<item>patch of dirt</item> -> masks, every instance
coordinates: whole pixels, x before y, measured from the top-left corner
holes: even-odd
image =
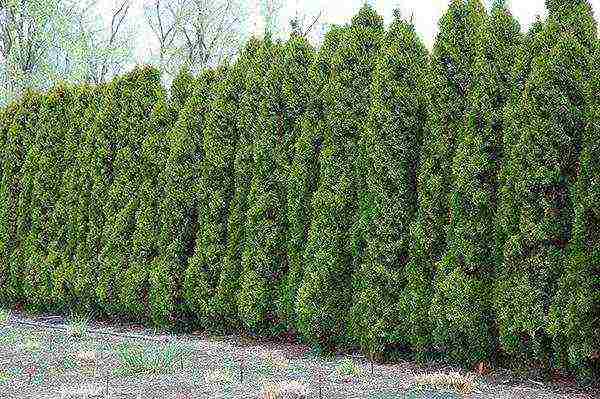
[[[88,325],[88,333],[78,338],[68,334],[65,320],[59,317],[28,318],[21,314],[12,314],[9,320],[0,326],[0,398],[66,398],[138,399],[261,398],[264,384],[297,381],[308,390],[307,398],[337,399],[342,398],[394,399],[457,398],[490,399],[508,398],[513,399],[585,399],[600,398],[600,391],[591,389],[585,390],[572,386],[519,380],[506,370],[496,370],[485,376],[475,376],[475,386],[471,393],[463,395],[453,392],[417,390],[414,377],[426,373],[460,371],[433,364],[418,368],[414,363],[375,364],[372,369],[370,363],[362,357],[344,355],[328,358],[314,356],[309,347],[299,344],[252,341],[235,336],[215,337],[200,335],[161,335],[144,328],[92,323]]]

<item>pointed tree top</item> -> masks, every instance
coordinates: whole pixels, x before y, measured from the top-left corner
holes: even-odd
[[[507,1],[508,0],[493,0],[492,3],[492,9],[494,9],[498,8],[503,9],[508,8]]]
[[[361,7],[361,8],[357,14],[352,18],[352,26],[358,26],[366,28],[383,29],[383,18],[377,13],[373,7],[366,3]]]

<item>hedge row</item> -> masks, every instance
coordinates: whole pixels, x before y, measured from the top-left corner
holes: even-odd
[[[217,331],[242,330],[269,336],[292,334],[323,350],[356,347],[379,358],[410,350],[419,360],[438,353],[467,366],[510,358],[514,365],[573,371],[586,378],[598,378],[600,349],[600,46],[590,5],[585,0],[547,0],[548,19],[534,23],[526,35],[501,0],[487,12],[479,0],[453,0],[439,23],[439,34],[429,54],[413,27],[397,13],[387,30],[374,10],[365,5],[348,25],[332,27],[318,52],[295,33],[286,41],[250,39],[235,62],[193,77],[183,69],[167,94],[155,69],[141,66],[101,87],[61,85],[46,93],[29,92],[0,112],[0,304],[25,307],[29,311],[79,312],[151,323],[163,327],[191,327]]]

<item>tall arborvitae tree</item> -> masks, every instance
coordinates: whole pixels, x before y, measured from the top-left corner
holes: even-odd
[[[212,328],[230,315],[215,311],[211,300],[215,295],[215,288],[225,262],[228,232],[228,218],[231,202],[235,192],[235,173],[234,164],[236,151],[241,133],[238,124],[239,105],[245,88],[244,75],[260,47],[256,41],[251,40],[236,63],[230,68],[216,86],[214,96],[211,100],[205,119],[205,125],[203,131],[203,148],[204,156],[201,167],[201,174],[198,187],[199,199],[197,235],[193,254],[185,271],[183,286],[186,308],[201,327]],[[229,295],[225,295],[225,301],[235,301]],[[233,280],[228,279],[226,284],[232,284]]]
[[[52,275],[52,298],[58,308],[63,311],[90,312],[93,304],[94,270],[88,267],[89,252],[86,247],[88,224],[87,201],[89,182],[84,175],[86,163],[85,155],[88,148],[88,141],[85,136],[88,123],[95,118],[100,91],[88,86],[71,87],[72,101],[68,104],[66,119],[70,121],[64,142],[63,161],[65,165],[61,185],[61,192],[53,216],[56,234],[52,251],[47,255],[58,257],[58,264]]]
[[[56,262],[56,257],[48,258],[45,253],[49,243],[47,239],[46,230],[49,226],[49,210],[53,208],[59,187],[54,186],[59,182],[58,176],[59,172],[55,161],[61,154],[63,139],[63,124],[56,121],[65,119],[63,99],[64,87],[60,87],[57,92],[43,95],[41,101],[37,122],[28,133],[32,135],[33,139],[32,145],[27,149],[22,178],[24,195],[21,199],[23,207],[23,217],[28,220],[20,236],[24,276],[22,284],[25,304],[28,310],[33,312],[47,310],[51,291],[51,274]]]
[[[17,108],[14,102],[4,108],[0,109],[0,304],[7,305],[9,301],[8,298],[8,272],[9,274],[8,260],[9,234],[8,227],[9,213],[8,204],[10,183],[7,179],[11,174],[11,164],[6,162],[8,154],[4,151],[9,147],[8,142],[9,138],[8,135],[10,127],[13,122]]]
[[[66,247],[68,219],[71,212],[65,201],[71,193],[67,191],[68,179],[73,170],[78,144],[81,140],[81,123],[77,112],[85,111],[86,105],[80,102],[78,89],[61,84],[45,95],[36,128],[34,145],[29,150],[28,158],[32,163],[34,181],[31,203],[31,228],[24,247],[28,255],[24,258],[27,273],[24,283],[27,288],[26,293],[32,308],[40,310],[48,306],[64,308],[65,304],[61,284],[76,285],[74,278],[67,282],[61,278],[66,268],[71,266],[71,247]]]
[[[210,307],[213,314],[218,314],[218,320],[222,327],[232,328],[237,325],[238,316],[236,295],[239,289],[239,278],[241,270],[241,259],[245,241],[246,229],[246,215],[248,208],[248,195],[254,170],[254,152],[255,140],[261,128],[258,118],[259,105],[264,95],[262,91],[263,83],[275,50],[271,38],[269,35],[261,42],[252,37],[246,47],[249,58],[245,61],[247,66],[243,76],[244,82],[244,89],[239,106],[238,125],[240,135],[236,148],[234,164],[234,192],[227,220],[227,245],[224,262],[216,281],[216,288],[212,296]]]
[[[14,118],[6,134],[5,145],[3,149],[3,162],[2,191],[7,193],[7,197],[3,201],[2,213],[8,216],[0,221],[4,250],[2,262],[5,273],[3,284],[4,297],[9,304],[23,301],[24,279],[26,275],[24,243],[29,234],[31,225],[31,200],[33,188],[33,178],[31,157],[28,150],[34,145],[36,128],[39,112],[43,103],[43,95],[28,90],[15,105]]]
[[[19,119],[25,118],[22,101],[14,101],[2,110],[0,122],[0,239],[0,303],[7,305],[13,304],[17,299],[17,293],[12,283],[16,282],[11,276],[10,259],[17,243],[16,232],[16,209],[18,190],[18,175],[23,162],[23,155],[22,141],[18,134],[18,130],[12,127]]]
[[[570,368],[591,382],[600,380],[600,362],[592,358],[600,352],[600,214],[598,207],[600,200],[600,131],[600,42],[597,42],[592,68],[591,93],[592,97],[587,113],[587,122],[582,139],[582,150],[579,161],[579,171],[573,192],[574,219],[571,239],[568,248],[569,252],[556,296],[551,307],[549,331],[553,337],[556,349],[560,355],[558,359],[562,368]]]
[[[364,203],[370,205],[361,209],[360,219],[365,223],[364,236],[366,243],[365,258],[354,276],[355,295],[350,318],[353,335],[363,350],[380,352],[391,347],[405,346],[408,342],[407,324],[403,319],[410,311],[403,296],[406,282],[404,268],[408,260],[409,241],[409,226],[415,215],[417,202],[416,187],[416,175],[422,138],[426,122],[427,102],[423,88],[428,55],[412,24],[404,21],[397,12],[386,36],[383,48],[377,60],[371,88],[372,101],[368,116],[368,124],[361,141],[361,149],[364,153],[365,190],[358,194]]]
[[[325,124],[325,107],[323,93],[323,89],[328,81],[331,70],[331,62],[333,55],[337,50],[345,28],[333,25],[328,31],[323,43],[314,61],[309,68],[305,92],[295,87],[305,87],[299,83],[293,88],[288,88],[293,92],[298,89],[298,95],[305,95],[306,107],[297,125],[300,130],[295,146],[294,158],[288,175],[287,200],[287,218],[288,228],[287,241],[288,273],[285,278],[278,312],[287,323],[288,330],[295,330],[297,317],[296,302],[298,291],[303,279],[304,269],[303,256],[312,215],[311,206],[312,197],[317,188],[319,172],[319,158],[324,138]],[[292,106],[300,113],[302,102],[299,97],[289,94],[290,99],[299,98]]]
[[[552,344],[549,332],[549,312],[561,276],[565,272],[567,245],[573,236],[574,204],[577,178],[582,175],[580,159],[592,94],[589,82],[592,69],[590,47],[596,36],[591,8],[586,1],[549,2],[549,15],[547,23],[534,39],[538,50],[532,62],[531,70],[518,101],[507,110],[508,129],[511,137],[504,168],[499,209],[499,225],[505,238],[503,263],[496,283],[495,304],[502,347],[515,361],[526,362],[535,361],[549,368],[552,355]]]
[[[304,38],[293,35],[282,48],[274,47],[271,66],[263,84],[263,97],[259,106],[258,125],[260,129],[255,139],[253,179],[251,185],[248,201],[249,206],[246,223],[245,246],[242,261],[243,272],[240,278],[240,291],[237,297],[240,318],[251,331],[258,331],[267,328],[284,329],[286,324],[278,312],[281,301],[282,286],[288,273],[289,266],[286,250],[288,225],[286,216],[287,208],[287,184],[289,177],[290,166],[293,160],[295,144],[300,132],[300,119],[306,107],[308,91],[308,69],[312,62],[314,50]]]
[[[503,109],[509,98],[513,87],[512,70],[515,56],[521,44],[519,24],[510,14],[506,6],[495,4],[482,30],[475,62],[473,88],[468,96],[468,113],[458,133],[455,155],[452,166],[452,188],[449,201],[449,227],[447,235],[448,251],[437,271],[431,312],[434,328],[434,342],[456,361],[469,365],[490,359],[497,346],[493,328],[494,318],[490,293],[493,288],[494,278],[498,265],[494,220],[496,216],[499,171],[503,160]]]
[[[430,102],[428,127],[424,138],[417,181],[418,193],[418,209],[416,220],[411,226],[411,239],[410,260],[406,268],[408,289],[407,293],[410,306],[409,324],[411,329],[411,344],[420,357],[431,344],[431,322],[428,314],[432,295],[432,282],[435,271],[435,265],[445,253],[447,248],[445,231],[449,221],[448,199],[452,185],[452,161],[455,152],[457,136],[462,126],[468,106],[467,96],[473,85],[474,67],[478,45],[477,38],[485,18],[485,9],[479,0],[453,0],[439,22],[439,30],[431,57],[427,87],[423,88],[430,91]]]
[[[182,285],[185,268],[193,250],[198,227],[198,209],[200,205],[199,184],[202,172],[202,164],[204,157],[204,130],[206,117],[213,94],[215,83],[224,72],[224,67],[217,70],[206,70],[198,78],[192,94],[179,113],[172,129],[167,129],[167,140],[166,161],[160,180],[163,190],[159,213],[160,217],[159,257],[153,263],[150,281],[150,296],[154,315],[160,308],[163,315],[175,312],[180,314],[183,310]],[[175,117],[172,111],[169,117]],[[181,189],[186,186],[190,189]]]
[[[174,280],[173,276],[165,275],[165,270],[161,269],[162,264],[159,251],[161,222],[160,213],[161,200],[164,196],[164,188],[160,183],[161,174],[165,167],[167,154],[169,149],[166,137],[173,125],[178,113],[178,104],[170,107],[166,99],[166,92],[161,94],[150,116],[148,133],[141,147],[141,155],[138,161],[140,165],[140,184],[137,195],[139,199],[138,208],[136,215],[136,226],[132,241],[129,273],[137,275],[139,284],[147,286],[148,300],[140,310],[147,312],[155,325],[167,325],[174,312],[172,286],[168,283]],[[127,288],[133,295],[137,287],[134,285]]]
[[[305,256],[306,272],[298,296],[298,326],[301,334],[308,340],[328,350],[334,345],[343,343],[348,336],[346,325],[352,295],[351,276],[356,266],[351,244],[351,229],[358,210],[357,186],[360,167],[358,145],[359,138],[365,128],[364,124],[370,105],[370,86],[375,62],[384,30],[382,18],[366,4],[353,19],[350,27],[345,33],[341,44],[332,61],[332,72],[324,94],[326,106],[326,123],[323,150],[320,155],[320,176],[319,187],[312,200],[313,213]]]
[[[100,261],[100,276],[96,292],[104,311],[114,315],[120,314],[135,318],[142,317],[141,303],[146,300],[147,292],[146,272],[131,262],[133,235],[135,231],[136,215],[139,205],[138,193],[141,182],[140,158],[142,145],[148,133],[150,115],[161,92],[159,71],[149,67],[139,67],[111,84],[107,115],[101,118],[99,125],[103,128],[101,133],[95,132],[101,141],[98,150],[105,163],[106,195],[103,210],[105,221],[101,244]]]

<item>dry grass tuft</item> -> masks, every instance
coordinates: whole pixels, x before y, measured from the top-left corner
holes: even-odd
[[[433,373],[416,376],[415,378],[417,386],[422,387],[433,388],[443,390],[451,390],[461,394],[469,394],[474,390],[475,384],[474,375],[466,375],[456,372],[452,372],[450,373]]]
[[[287,369],[289,366],[289,360],[285,356],[278,352],[270,350],[261,350],[257,356],[271,365],[276,368],[283,369]]]
[[[298,381],[292,380],[290,381],[285,381],[277,383],[271,382],[265,383],[263,387],[262,394],[262,399],[303,399],[307,398],[309,391],[306,385]]]
[[[345,358],[336,365],[335,372],[338,376],[345,380],[349,380],[356,377],[360,376],[363,372],[362,368],[352,359],[348,358]]]
[[[86,337],[88,330],[88,323],[89,325],[88,319],[84,318],[73,318],[69,323],[66,328],[67,335],[73,338],[77,339],[81,339]]]
[[[229,369],[222,368],[218,369],[207,370],[204,377],[205,382],[207,385],[218,384],[224,384],[231,383],[233,379],[233,375]]]

